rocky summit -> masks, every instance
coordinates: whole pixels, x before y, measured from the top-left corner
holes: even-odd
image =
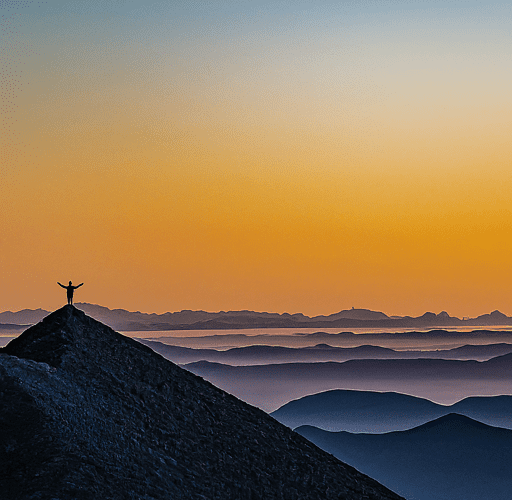
[[[165,359],[140,343],[117,333],[69,305],[52,313],[0,350],[0,497],[4,500],[42,499],[46,500],[91,499],[266,499],[397,499],[401,498],[375,481],[336,459],[261,411],[244,403]]]

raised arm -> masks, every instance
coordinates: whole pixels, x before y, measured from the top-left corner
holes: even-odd
[[[82,286],[84,283],[82,283],[74,287],[76,289]]]
[[[60,285],[62,288],[66,288],[67,290],[67,287],[63,285],[59,282],[57,282],[59,286]]]

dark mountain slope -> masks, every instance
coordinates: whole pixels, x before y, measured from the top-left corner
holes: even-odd
[[[0,351],[0,497],[6,500],[42,499],[184,499],[396,499],[400,498],[369,478],[333,458],[256,408],[251,407],[171,363],[141,344],[117,333],[71,306],[65,306],[22,334]]]
[[[480,500],[484,499],[507,500],[511,499],[512,473],[512,431],[488,426],[456,414],[450,414],[411,430],[381,434],[352,434],[345,432],[334,433],[307,426],[299,427],[297,431],[327,451],[377,479],[412,500]]]

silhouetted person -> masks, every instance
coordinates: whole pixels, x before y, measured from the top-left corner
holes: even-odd
[[[71,281],[69,281],[69,285],[67,286],[62,285],[59,281],[58,283],[59,285],[67,290],[67,296],[68,304],[72,305],[73,301],[73,296],[74,290],[78,288],[84,284],[85,283],[82,283],[76,286],[73,286]]]

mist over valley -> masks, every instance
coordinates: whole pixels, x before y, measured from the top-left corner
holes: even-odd
[[[181,367],[187,372],[235,397],[236,401],[258,408],[289,428],[294,429],[317,445],[408,498],[427,500],[453,499],[476,500],[482,488],[469,489],[446,476],[440,478],[437,471],[445,456],[465,455],[463,463],[467,470],[479,470],[481,480],[493,477],[494,457],[488,468],[481,467],[478,454],[473,460],[467,456],[485,442],[481,455],[486,457],[496,435],[503,438],[496,452],[507,459],[508,436],[492,429],[512,429],[512,334],[506,325],[487,329],[474,329],[468,325],[457,329],[385,329],[359,328],[352,331],[340,331],[336,328],[320,331],[314,328],[229,328],[225,330],[185,330],[149,329],[156,324],[154,316],[95,307],[91,310],[100,313],[113,324],[140,326],[147,320],[147,329],[126,331],[120,336]],[[38,331],[57,314],[26,310],[19,313],[0,313],[0,318],[20,321],[20,325],[7,322],[0,339],[1,352],[13,354],[24,337],[22,320],[36,321],[40,315],[44,321],[26,331]],[[57,321],[83,321],[94,330],[95,320],[82,315],[81,304],[75,309],[63,309],[68,316]],[[504,475],[499,472],[492,490],[496,498],[504,498]],[[240,318],[259,322],[262,314],[240,311],[231,325],[240,325]],[[182,312],[178,321],[188,318],[192,327],[198,327],[194,312]],[[457,428],[457,439],[444,439],[446,426]],[[399,471],[407,457],[414,466],[406,474]],[[404,446],[415,447],[415,454],[401,456],[399,450]],[[219,319],[208,319],[208,313],[199,312],[208,325],[219,325]],[[427,476],[422,483],[419,463],[426,463]],[[112,338],[109,333],[101,349],[108,350]],[[203,411],[200,395],[193,411]],[[378,459],[389,455],[393,468]],[[70,324],[72,335],[80,337],[80,331]],[[453,487],[457,488],[457,495],[450,497],[447,492]],[[321,432],[337,431],[335,439]],[[269,315],[269,324],[275,324],[276,317]],[[429,442],[437,442],[437,448],[427,447]],[[451,474],[459,474],[457,467],[453,465]],[[62,345],[50,358],[63,350]],[[243,491],[234,483],[234,491]],[[346,320],[337,316],[333,321]]]

